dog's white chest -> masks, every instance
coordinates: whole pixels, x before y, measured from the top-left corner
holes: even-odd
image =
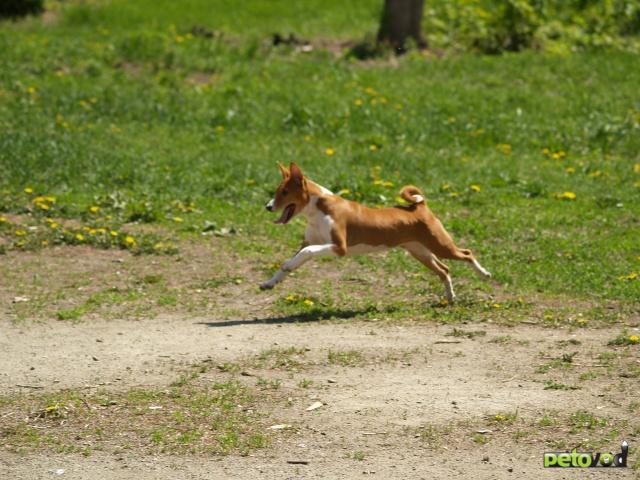
[[[307,218],[307,226],[304,237],[306,242],[312,245],[331,243],[331,231],[333,227],[334,221],[330,215],[326,214],[317,208],[317,197],[313,196],[305,209],[305,213]]]

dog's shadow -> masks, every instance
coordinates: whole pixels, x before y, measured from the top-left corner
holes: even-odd
[[[272,324],[306,323],[332,319],[349,319],[377,311],[375,307],[366,307],[368,308],[356,309],[316,309],[306,312],[292,315],[280,316],[271,316],[263,318],[214,321],[195,322],[197,324],[212,328],[229,327],[243,325]]]

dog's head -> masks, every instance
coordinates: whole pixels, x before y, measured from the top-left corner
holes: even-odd
[[[278,164],[282,176],[282,180],[276,190],[274,198],[266,204],[266,210],[274,212],[283,209],[281,216],[273,223],[282,224],[286,224],[307,205],[309,198],[306,180],[299,167],[292,161],[288,169],[284,165]]]

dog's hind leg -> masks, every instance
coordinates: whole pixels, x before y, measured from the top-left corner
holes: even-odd
[[[449,303],[452,304],[456,300],[448,267],[443,263],[430,251],[422,245],[418,246],[412,246],[414,245],[405,247],[406,249],[411,255],[436,274],[444,284],[446,297]]]

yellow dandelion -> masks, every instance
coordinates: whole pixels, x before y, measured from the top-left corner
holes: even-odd
[[[33,189],[30,187],[26,187],[25,189],[24,187],[24,192],[28,194],[29,194],[33,193]]]
[[[25,236],[27,232],[25,230],[21,229],[17,229],[15,232],[15,235],[18,236]]]
[[[44,247],[48,246],[49,243],[48,240],[44,239],[46,240],[42,240],[41,243],[41,245]]]
[[[364,90],[366,94],[372,95],[376,95],[377,93],[372,87],[368,87]]]
[[[639,338],[638,335],[630,335],[629,338],[629,342],[633,344],[637,344],[639,342]]]
[[[314,304],[314,302],[313,301],[309,299],[306,299],[303,301],[304,305],[309,306],[313,306]]]
[[[50,227],[52,230],[56,230],[58,228],[58,224],[54,222],[52,222],[50,223]]]
[[[573,167],[566,167],[565,170],[566,173],[571,174],[575,173],[575,168]]]
[[[542,151],[543,154],[547,156],[550,155],[551,152],[550,149],[545,147]]]
[[[383,184],[383,181],[379,179],[372,181],[373,185],[377,185],[378,186]]]
[[[363,105],[364,102],[360,99],[356,99],[354,102],[354,105],[359,107]]]
[[[50,203],[55,203],[56,201],[56,197],[50,196],[45,196],[45,201],[49,202]]]
[[[441,188],[442,191],[445,191],[450,189],[450,184],[446,183],[442,185]]]
[[[494,416],[494,419],[497,421],[501,421],[505,420],[505,416],[501,414],[498,414]]]
[[[27,93],[32,94],[30,95],[35,95],[36,93],[36,88],[32,86],[31,86],[27,88]]]
[[[87,226],[83,226],[82,229],[82,230],[86,232],[90,232],[91,228],[92,227]]]
[[[129,235],[127,237],[126,235],[125,242],[126,244],[131,246],[135,245],[136,241],[135,238]]]
[[[180,43],[184,42],[185,38],[183,36],[179,35],[178,34],[175,38],[176,43]]]
[[[331,156],[333,156],[335,154],[335,150],[332,148],[327,148],[325,151],[326,155]]]
[[[97,231],[98,230],[91,228],[93,229],[91,229],[87,232],[91,235],[96,235]]]
[[[84,238],[85,238],[83,234],[79,233],[78,232],[75,236],[75,239],[80,242],[84,240]]]
[[[390,181],[385,181],[381,184],[385,187],[393,187],[394,185],[394,183]]]
[[[120,234],[116,231],[111,229],[110,234],[112,237],[116,237]]]
[[[102,227],[101,227],[97,229],[97,233],[104,234],[106,233],[106,229]]]
[[[640,174],[640,163],[636,163],[633,168],[634,173]]]
[[[501,304],[499,303],[494,303],[493,302],[492,307],[496,309],[500,309],[501,308]]]
[[[475,184],[471,184],[469,188],[473,191],[477,193],[478,191],[479,193],[481,189],[480,185]]]
[[[561,159],[567,156],[567,154],[566,152],[561,150],[561,151],[554,152],[551,156],[552,158],[557,160],[560,159]]]
[[[50,206],[48,204],[44,203],[41,203],[37,205],[39,208],[46,211],[50,209]]]
[[[290,294],[284,299],[289,302],[294,302],[296,300],[296,296],[292,294]]]
[[[184,220],[180,217],[173,217],[173,221],[174,221],[178,223],[184,222],[182,221]]]
[[[596,170],[596,171],[589,173],[589,175],[587,176],[594,178],[599,177],[603,174],[602,173],[600,170]]]
[[[557,195],[559,199],[568,200],[575,200],[577,197],[575,193],[570,191],[567,191]]]
[[[90,213],[95,214],[97,214],[99,212],[100,208],[101,207],[95,206],[91,206],[89,209]]]
[[[163,242],[159,242],[155,244],[154,244],[153,248],[156,250],[160,250],[165,247]]]
[[[496,148],[506,155],[510,154],[512,151],[512,146],[509,144],[503,143],[501,143],[496,145]]]
[[[218,133],[223,133],[225,130],[225,126],[223,125],[218,125],[215,127],[215,131]]]
[[[34,198],[33,198],[32,202],[35,203],[39,203],[44,202],[46,201],[44,196],[38,196]]]
[[[372,144],[369,146],[369,150],[372,152],[374,152],[378,150],[378,146],[374,144]]]
[[[457,192],[451,192],[450,191],[449,196],[454,198],[459,196],[459,193]]]
[[[2,216],[0,216],[0,223],[4,223],[8,221],[7,220],[6,217]]]

